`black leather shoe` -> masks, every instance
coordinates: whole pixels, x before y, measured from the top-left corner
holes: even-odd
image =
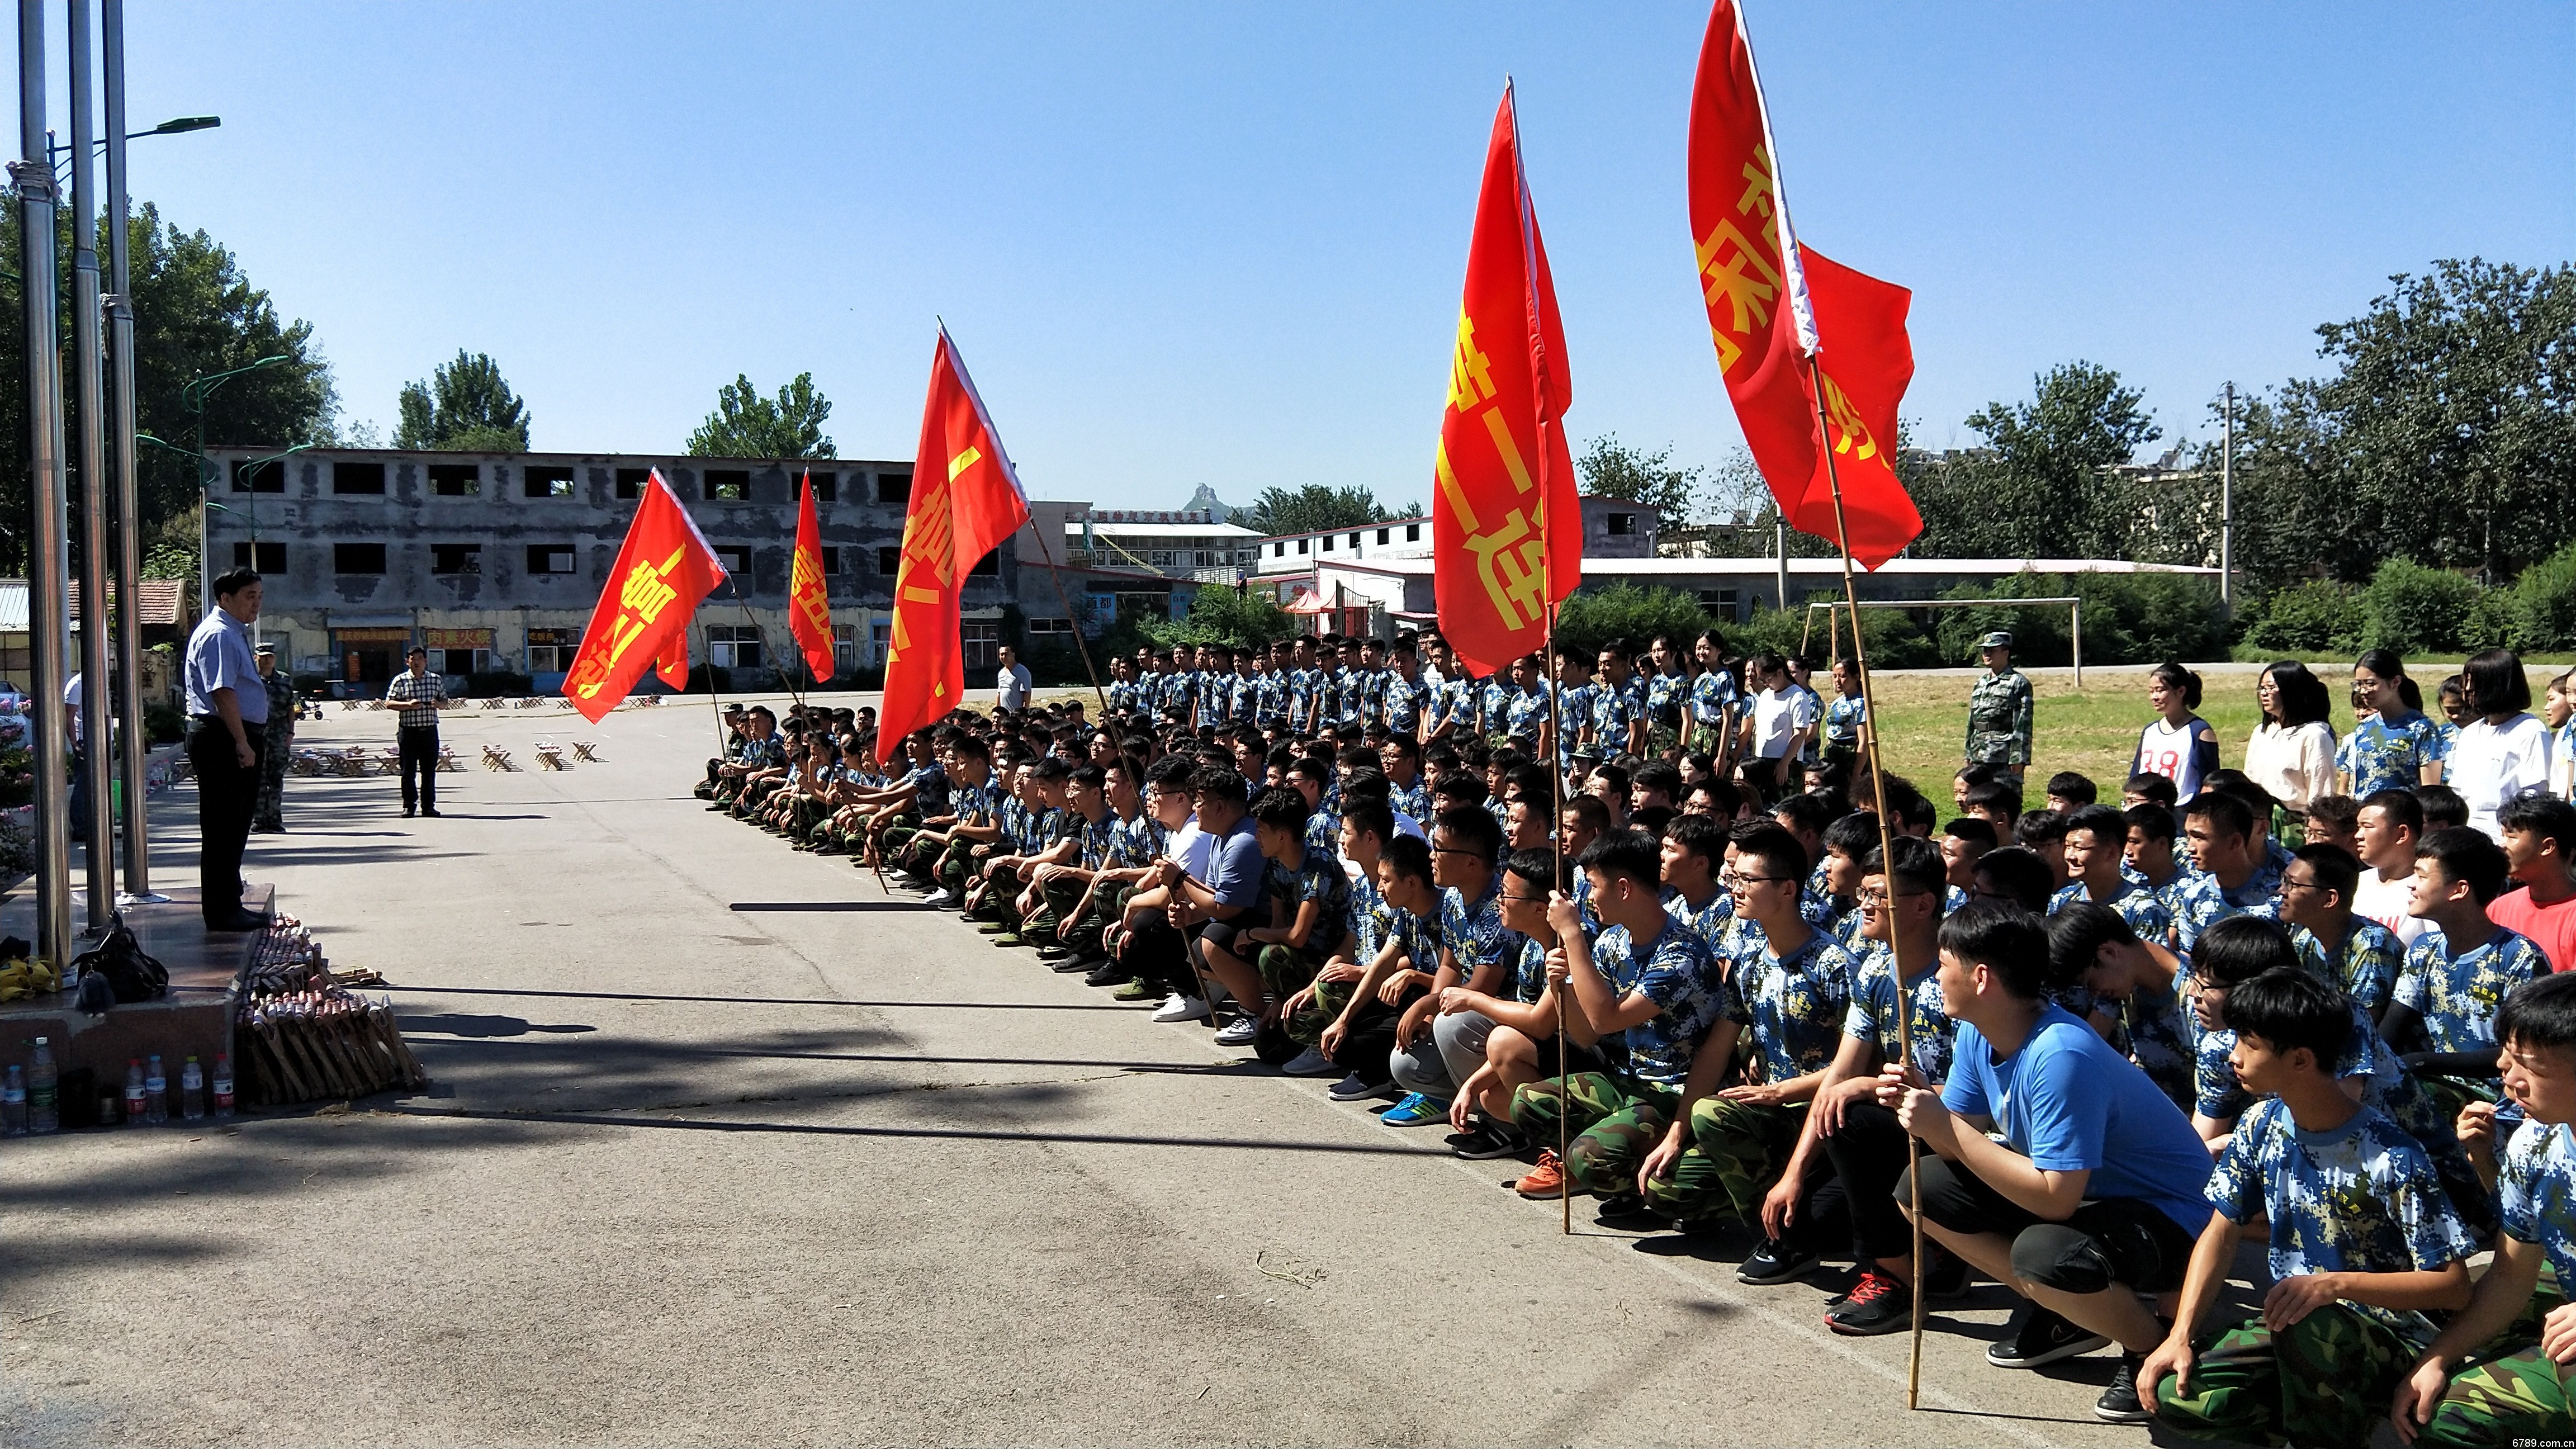
[[[420,812],[421,816],[428,818],[441,818],[441,813],[433,808],[424,807]]]
[[[265,917],[245,912],[239,912],[228,918],[208,919],[206,928],[211,933],[234,933],[266,930],[269,923]]]

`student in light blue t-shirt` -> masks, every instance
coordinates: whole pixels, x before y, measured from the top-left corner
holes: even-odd
[[[2197,1192],[2209,1175],[2210,1155],[2175,1104],[2089,1025],[2049,1000],[2049,941],[2040,917],[2008,903],[1976,899],[1942,924],[1938,978],[1947,1012],[1959,1025],[1947,1086],[1935,1093],[1892,1067],[1882,1073],[1880,1102],[1933,1151],[1895,1190],[1900,1205],[1917,1202],[1929,1236],[2032,1302],[2018,1330],[1988,1348],[1989,1363],[2006,1368],[2036,1367],[2119,1342],[2124,1359],[2096,1412],[2124,1420],[2138,1415],[2135,1366],[2167,1333],[2138,1297],[2177,1289],[2208,1208]]]

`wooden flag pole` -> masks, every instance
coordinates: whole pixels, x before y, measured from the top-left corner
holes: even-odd
[[[1072,610],[1062,582],[1061,572],[1054,563],[1046,531],[1031,519],[1031,531],[1037,538],[1044,565],[1065,610],[1077,651],[1098,697],[1100,706],[1099,724],[1104,728],[1109,722],[1110,710],[1100,678],[1084,641],[1080,619]]]
[[[1850,612],[1854,663],[1859,674],[1863,701],[1862,740],[1872,782],[1881,847],[1882,877],[1888,890],[1890,967],[1894,979],[1899,1066],[1911,1069],[1907,976],[1902,956],[1902,933],[1894,927],[1893,830],[1889,814],[1870,675],[1861,638],[1855,577],[1843,497],[1825,409],[1820,371],[1812,353],[1807,356],[1811,395],[1815,402],[1819,445],[1831,488],[1846,604]],[[1908,1410],[1918,1409],[1924,1323],[1924,1230],[1922,1221],[1919,1177],[1909,1168],[1908,1179],[1912,1194],[1911,1305],[1911,1342],[1907,1388]]]
[[[1549,694],[1550,841],[1554,859],[1552,892],[1566,880],[1562,833],[1562,772],[1557,763],[1561,757],[1562,725],[1558,684],[1553,675],[1557,606],[1548,599],[1548,555],[1542,555],[1543,664],[1541,673]],[[1555,1022],[1558,1049],[1560,1218],[1562,1235],[1571,1235],[1570,1172],[1567,1159],[1570,1149],[1570,1075],[1566,1001],[1571,988],[1570,979],[1557,987]]]

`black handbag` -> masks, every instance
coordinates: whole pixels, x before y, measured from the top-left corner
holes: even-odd
[[[156,959],[141,949],[139,941],[118,913],[111,916],[111,929],[99,944],[75,958],[74,967],[84,981],[83,1004],[86,1008],[91,997],[85,979],[94,974],[100,977],[112,991],[115,1003],[126,1004],[148,1001],[164,996],[168,988],[168,972]]]

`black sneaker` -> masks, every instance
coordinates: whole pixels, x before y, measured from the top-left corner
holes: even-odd
[[[1453,1154],[1465,1160],[1491,1160],[1514,1155],[1523,1150],[1525,1145],[1515,1132],[1493,1123],[1480,1123],[1467,1133],[1450,1135],[1446,1140]]]
[[[1617,1230],[1638,1231],[1663,1231],[1671,1226],[1670,1220],[1662,1214],[1651,1209],[1638,1194],[1620,1193],[1602,1200],[1596,1214],[1596,1221],[1599,1225]]]
[[[1819,1260],[1815,1254],[1774,1239],[1766,1239],[1739,1266],[1738,1281],[1755,1286],[1770,1286],[1795,1281],[1804,1277],[1818,1266]]]
[[[1902,1331],[1911,1326],[1912,1303],[1910,1290],[1905,1283],[1873,1267],[1867,1267],[1851,1290],[1839,1298],[1825,1316],[1826,1326],[1835,1333],[1851,1336],[1872,1336]]]
[[[2033,1303],[2026,1308],[2017,1330],[1989,1346],[1985,1356],[1992,1366],[2011,1369],[2032,1369],[2109,1346],[2110,1338],[2092,1333]]]
[[[1058,974],[1088,973],[1103,964],[1103,958],[1087,955],[1069,954],[1052,962],[1051,969]]]
[[[1085,986],[1105,988],[1125,985],[1132,975],[1132,970],[1114,960],[1106,960],[1092,967],[1084,979]]]
[[[2096,1415],[2111,1423],[2142,1423],[2148,1421],[2150,1415],[2141,1402],[2135,1377],[2142,1364],[2142,1355],[2124,1353],[2110,1383],[2097,1400]]]
[[[1973,1280],[1973,1271],[1966,1261],[1947,1251],[1926,1245],[1930,1261],[1924,1273],[1924,1295],[1927,1306],[1955,1302],[1965,1297]]]

